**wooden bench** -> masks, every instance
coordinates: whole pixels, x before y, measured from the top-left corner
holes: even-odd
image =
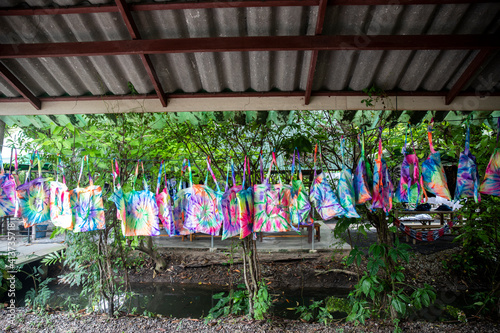
[[[314,225],[300,225],[300,229],[307,229],[307,231],[308,243],[312,243],[313,232],[313,228],[314,226],[315,235],[315,239],[319,242],[321,238],[320,231],[321,224],[315,221]],[[263,237],[273,237],[277,238],[288,237],[306,237],[306,235],[298,234],[299,233],[291,234],[286,234],[278,232],[272,233],[268,233],[258,232],[258,239],[262,242]],[[295,229],[298,226],[294,225]]]

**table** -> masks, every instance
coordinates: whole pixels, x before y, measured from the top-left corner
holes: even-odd
[[[453,216],[455,212],[456,211],[438,211],[434,210],[426,211],[422,211],[402,210],[395,210],[395,214],[394,214],[397,219],[401,215],[417,215],[422,214],[435,215],[439,215],[440,221],[440,226],[444,225],[445,219],[445,215],[449,215],[449,220],[453,220]],[[412,221],[420,221],[424,226],[426,223],[431,221],[427,220],[409,220]]]

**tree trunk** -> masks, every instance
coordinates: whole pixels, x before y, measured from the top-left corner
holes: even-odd
[[[256,246],[256,242],[251,237],[247,237],[242,240],[243,256],[243,272],[245,284],[248,292],[249,304],[249,315],[252,319],[254,316],[254,299],[259,289],[259,283],[261,280],[261,275],[258,258]]]
[[[153,244],[152,237],[148,235],[147,239],[147,243],[145,246],[143,241],[141,240],[140,244],[139,245],[136,249],[149,255],[155,263],[155,270],[157,271],[161,271],[165,269],[166,269],[167,265],[166,261],[159,252],[154,249]]]

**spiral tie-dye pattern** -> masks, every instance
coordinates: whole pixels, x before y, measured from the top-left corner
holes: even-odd
[[[422,164],[422,173],[425,189],[430,192],[447,200],[451,200],[451,196],[448,188],[446,176],[441,162],[440,153],[435,151],[433,145],[432,140],[433,122],[433,118],[428,127],[428,137],[431,154],[429,156]]]
[[[392,203],[393,185],[391,181],[389,173],[386,162],[382,156],[383,151],[382,146],[382,126],[379,129],[379,137],[378,156],[375,162],[374,170],[373,175],[373,199],[371,209],[381,209],[388,214],[392,208]]]
[[[360,218],[359,214],[356,212],[355,205],[353,181],[351,170],[345,166],[344,157],[345,143],[345,139],[342,134],[341,141],[342,169],[340,176],[338,185],[337,190],[341,206],[344,208],[345,212],[344,216],[350,218]]]
[[[485,176],[483,181],[480,187],[480,193],[490,195],[496,196],[500,196],[500,148],[498,148],[499,137],[500,131],[500,118],[498,118],[497,125],[497,138],[496,145],[485,172]]]
[[[317,211],[321,218],[325,221],[329,220],[335,217],[343,216],[346,212],[339,202],[334,191],[328,182],[323,172],[316,176],[317,171],[316,166],[316,160],[318,149],[318,145],[316,143],[314,155],[314,172],[313,183],[310,190],[310,202],[315,206]],[[322,162],[321,146],[319,146],[319,152],[320,168],[325,164]]]
[[[314,222],[310,214],[311,210],[311,206],[307,192],[303,183],[303,176],[301,168],[300,159],[300,154],[297,148],[295,148],[293,157],[291,175],[291,183],[290,181],[291,189],[290,214],[291,217],[292,227],[295,231],[300,232],[300,225],[310,225]],[[294,178],[295,172],[295,156],[297,156],[297,160],[298,172],[299,177],[296,181]],[[297,224],[297,227],[293,226]]]
[[[480,202],[481,199],[479,191],[480,184],[479,183],[479,178],[476,158],[470,151],[470,131],[469,122],[467,119],[467,126],[465,144],[465,150],[460,154],[457,173],[457,179],[454,200],[457,201],[462,197],[470,197],[474,198],[475,202]]]

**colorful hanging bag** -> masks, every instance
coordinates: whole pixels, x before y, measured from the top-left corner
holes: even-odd
[[[0,174],[0,217],[7,216],[14,216],[19,208],[19,204],[18,199],[16,193],[16,188],[19,184],[17,177],[17,171],[18,167],[17,158],[17,151],[12,148],[11,151],[11,158],[9,170],[9,173],[5,173],[2,158],[0,153],[0,165],[1,169]],[[15,176],[12,172],[12,162],[13,154],[15,154],[15,171],[14,169]]]
[[[344,216],[348,218],[358,218],[360,217],[355,208],[355,198],[353,182],[353,177],[350,169],[346,167],[344,159],[345,145],[345,139],[342,134],[341,141],[342,167],[342,171],[341,171],[338,185],[337,190],[338,197],[340,201],[342,207],[344,208],[345,212]]]
[[[174,201],[173,210],[173,214],[175,229],[175,235],[183,235],[183,236],[191,234],[192,232],[184,226],[186,220],[190,218],[193,213],[191,201],[191,197],[193,192],[192,175],[190,163],[188,159],[184,159],[181,170],[181,175],[178,186],[178,189],[175,194]],[[187,168],[189,175],[189,185],[187,188],[183,188],[183,184],[182,177],[186,169]]]
[[[84,232],[105,229],[105,215],[102,196],[102,190],[100,186],[94,186],[89,167],[88,157],[86,154],[82,159],[80,172],[76,188],[70,191],[70,200],[73,216],[73,232]],[[80,182],[83,171],[84,162],[86,162],[89,181],[89,186],[80,189]]]
[[[254,196],[253,187],[251,183],[250,164],[250,158],[246,156],[245,157],[243,175],[242,189],[236,193],[236,197],[238,206],[238,222],[240,226],[240,240],[252,234],[253,229],[254,211]],[[248,170],[248,184],[246,181],[246,174]]]
[[[373,177],[370,164],[369,163],[365,156],[364,137],[364,132],[362,129],[361,134],[362,137],[360,141],[360,138],[358,134],[358,143],[361,150],[361,154],[356,168],[354,174],[354,180],[353,184],[356,203],[359,205],[369,201],[372,199],[371,190],[371,185],[373,181]]]
[[[273,163],[278,168],[275,155],[273,151],[272,158],[267,176],[263,183],[254,185],[254,224],[253,226],[254,232],[285,232],[291,230],[290,215],[291,185],[283,185],[278,171],[279,184],[269,184]]]
[[[310,201],[316,208],[316,210],[320,216],[325,221],[330,220],[335,217],[342,217],[346,212],[339,202],[334,191],[328,182],[323,171],[317,176],[316,161],[318,146],[316,143],[314,155],[314,177],[310,192]],[[323,164],[322,158],[321,147],[320,145],[319,150],[320,167],[322,168]]]
[[[382,156],[382,127],[379,127],[379,139],[378,156],[375,161],[375,165],[373,175],[373,197],[371,209],[383,209],[384,212],[388,213],[392,208],[392,196],[394,188],[392,183],[390,177],[386,162]]]
[[[454,200],[458,202],[461,197],[473,197],[476,203],[481,201],[481,199],[479,191],[480,183],[476,158],[470,151],[470,133],[469,122],[467,119],[467,128],[464,151],[460,154],[458,166],[457,177]]]
[[[207,168],[211,175],[216,185],[216,191],[207,186],[208,182],[208,172],[203,186],[198,184],[193,185],[193,192],[191,197],[192,209],[193,214],[185,221],[185,227],[193,232],[203,233],[214,236],[218,235],[223,223],[224,217],[221,203],[224,192],[221,191],[215,176],[211,168],[210,158],[207,158]]]
[[[236,185],[235,178],[234,165],[232,160],[227,166],[225,191],[221,203],[224,217],[222,233],[222,240],[235,236],[239,236],[241,232],[241,226],[238,219],[239,213],[239,206],[237,200],[237,193],[242,190],[242,185]],[[229,188],[229,170],[231,169],[232,178],[233,186]],[[244,166],[246,166],[246,157],[245,155]]]
[[[445,199],[451,200],[450,192],[448,188],[446,176],[441,162],[440,153],[435,151],[432,143],[433,119],[432,119],[428,127],[428,137],[431,154],[428,157],[422,164],[422,173],[425,190]]]
[[[403,203],[412,203],[419,204],[427,201],[427,194],[425,190],[422,175],[420,174],[418,158],[415,151],[411,127],[408,125],[405,137],[404,147],[402,148],[403,160],[400,173],[400,182],[396,189],[395,197],[395,201]],[[412,143],[413,154],[407,154],[407,138],[408,128],[410,131]]]
[[[162,161],[160,167],[157,179],[156,196],[156,201],[158,209],[158,217],[168,235],[171,237],[175,235],[175,226],[173,216],[173,210],[171,197],[169,193],[167,180],[166,175],[166,169],[165,171],[164,184],[164,188],[160,193],[160,189],[164,165],[164,161]]]
[[[301,168],[300,159],[300,154],[297,148],[295,148],[293,157],[291,175],[291,190],[290,213],[293,230],[300,231],[300,225],[312,225],[314,221],[313,220],[310,215],[311,210],[311,206],[307,192],[305,187],[303,183],[303,176]],[[297,154],[297,158],[298,172],[299,178],[294,180],[295,168],[295,157]]]
[[[66,184],[65,174],[60,155],[58,153],[58,164],[56,167],[56,181],[49,181],[50,193],[50,218],[53,224],[56,226],[70,230],[73,230],[73,219],[70,202],[70,194]],[[61,170],[62,178],[62,182],[58,182],[59,173],[59,169]]]
[[[500,148],[498,148],[499,137],[500,131],[500,118],[498,118],[497,125],[497,135],[495,148],[489,162],[485,172],[485,176],[483,181],[481,184],[479,192],[482,194],[484,194],[496,196],[500,196]]]
[[[132,191],[123,194],[123,198],[124,206],[116,206],[121,212],[121,216],[125,215],[125,219],[122,222],[124,232],[124,236],[157,236],[160,234],[158,214],[158,207],[156,201],[155,194],[149,190],[144,171],[143,162],[139,160],[136,166]],[[135,187],[139,172],[139,164],[141,165],[143,177],[143,190],[137,191]],[[125,214],[123,212],[125,209]]]
[[[50,189],[48,179],[42,177],[41,172],[41,163],[38,151],[35,151],[30,161],[30,166],[27,173],[27,181],[23,184],[17,187],[16,193],[19,200],[20,211],[22,216],[25,228],[51,220],[50,219]],[[38,177],[35,179],[30,181],[31,170],[36,156],[38,163]]]

